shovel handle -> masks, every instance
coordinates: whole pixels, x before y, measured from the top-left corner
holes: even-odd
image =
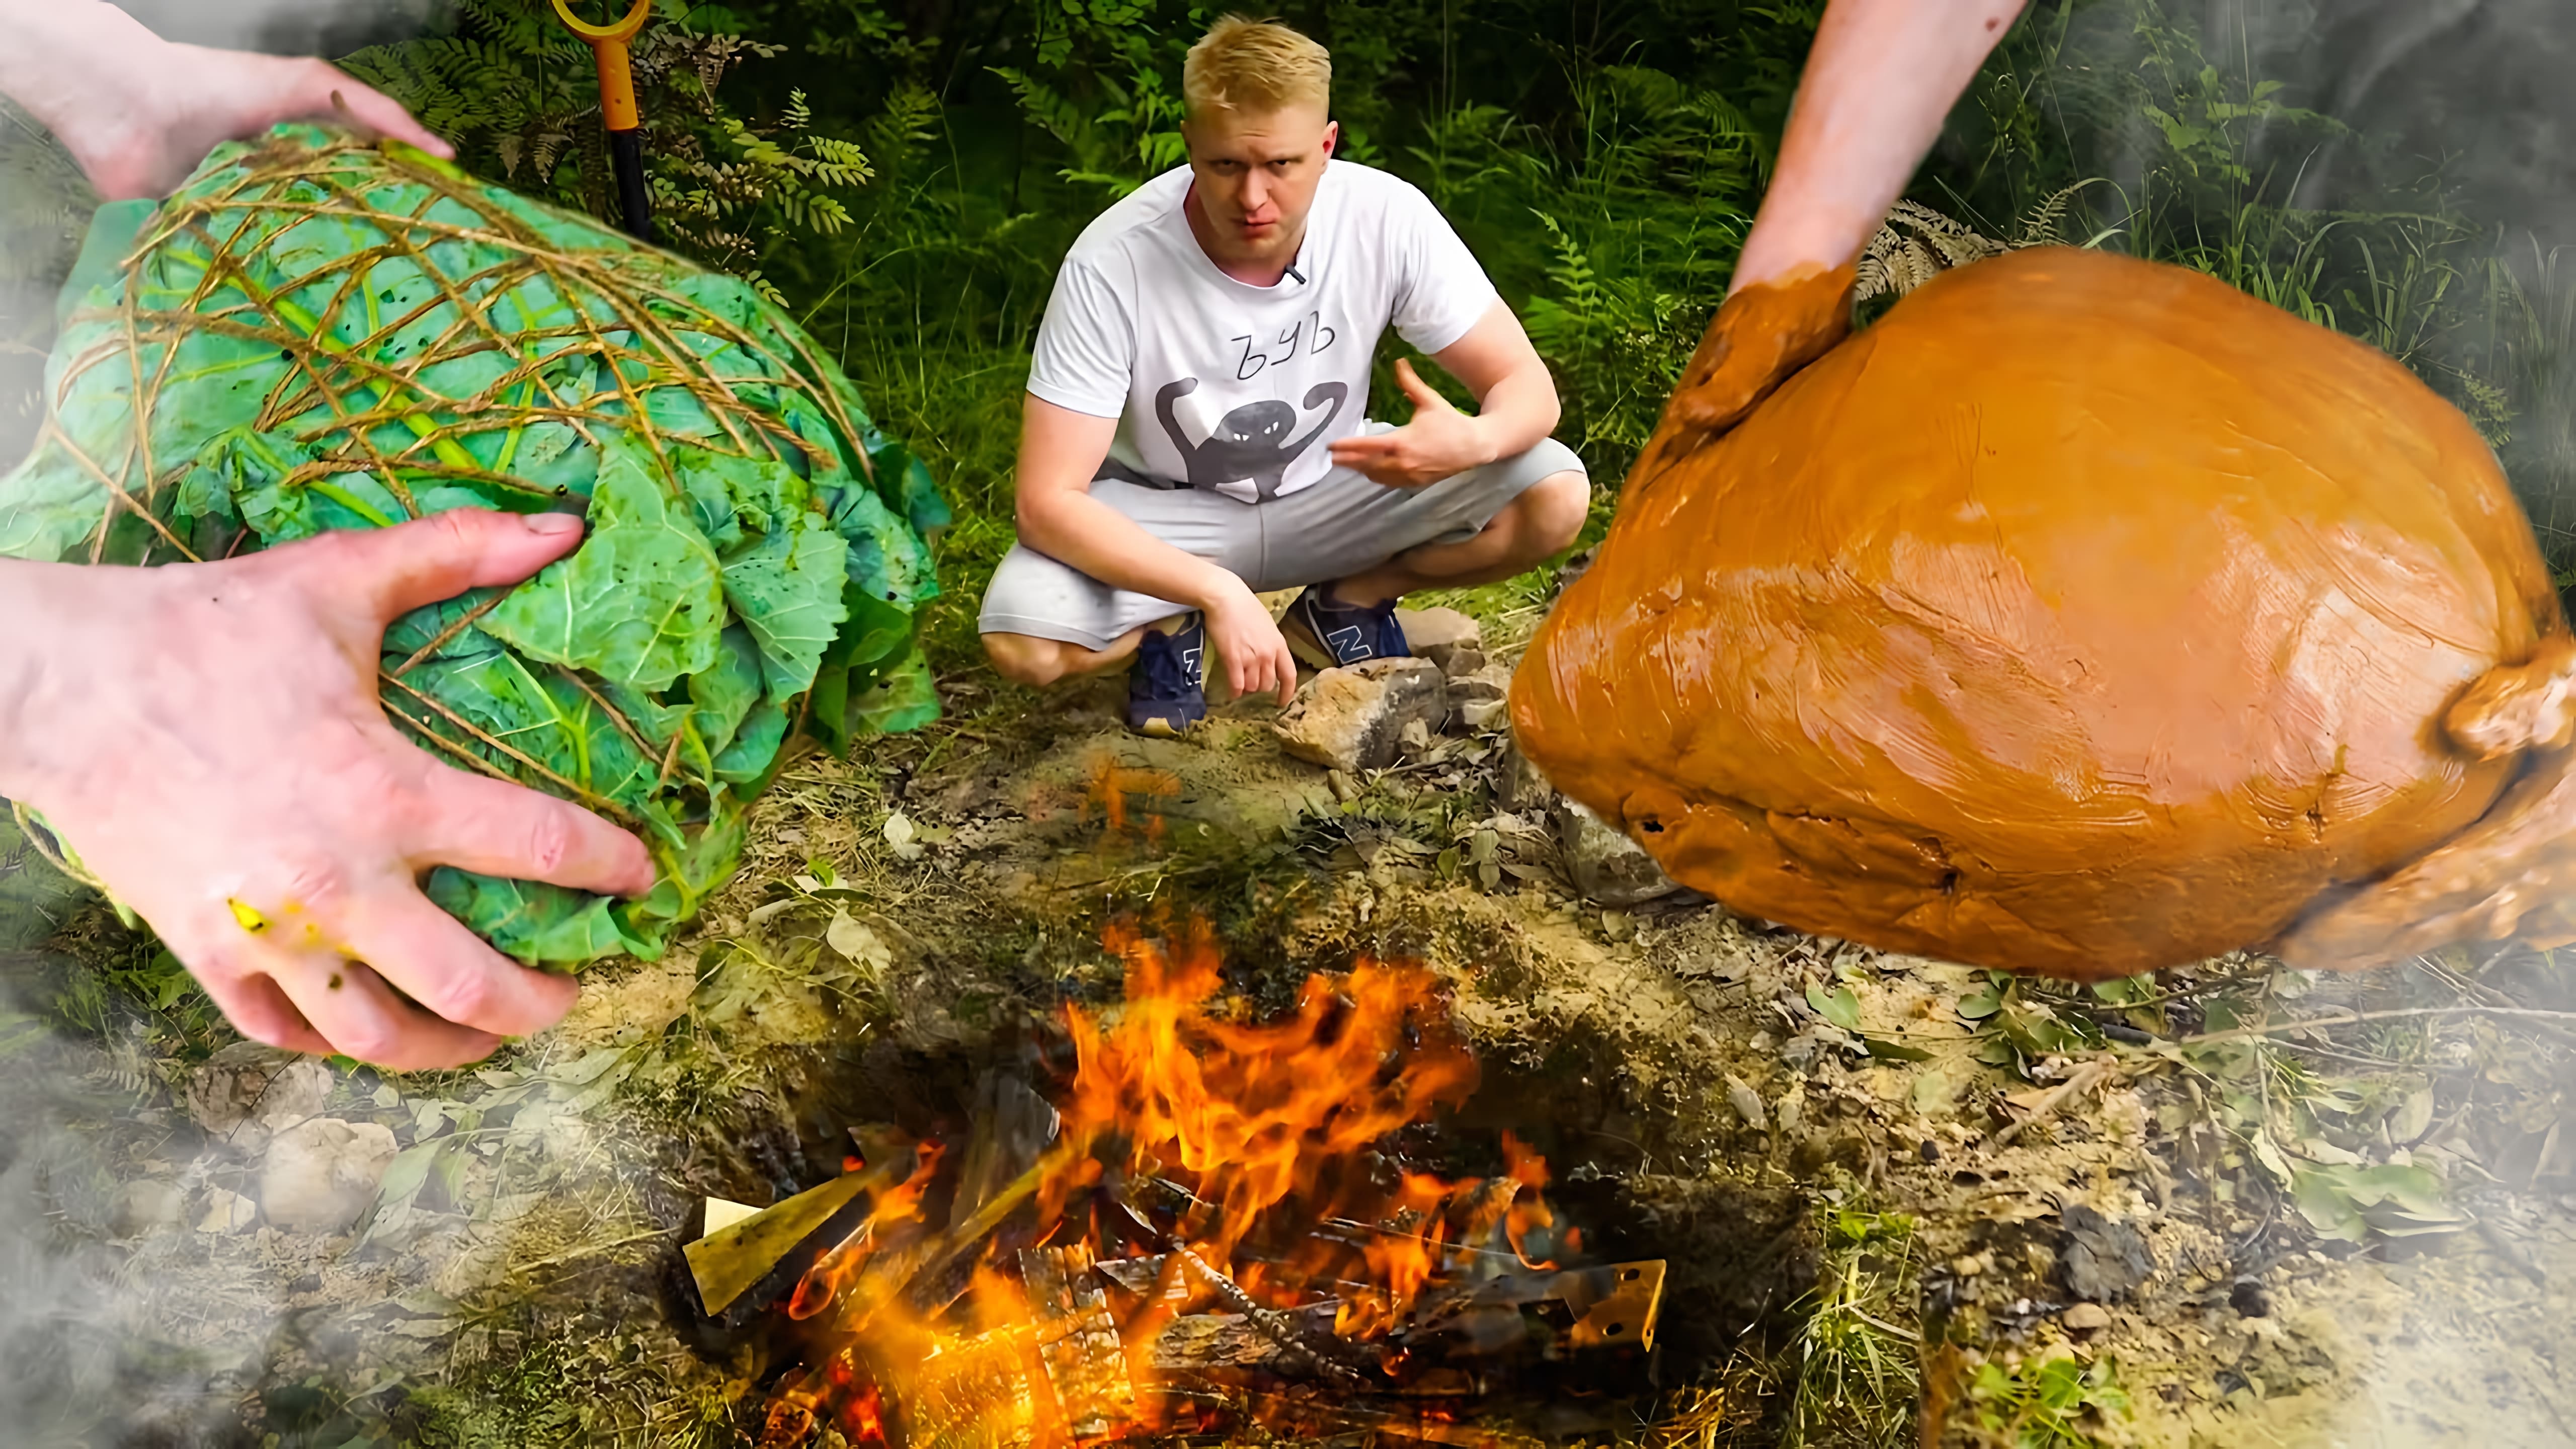
[[[654,240],[640,144],[640,111],[634,90],[629,45],[650,18],[654,0],[636,0],[622,20],[604,26],[587,23],[573,13],[568,0],[551,0],[559,20],[592,48],[596,65],[604,127],[609,133],[611,157],[628,232],[649,243]]]

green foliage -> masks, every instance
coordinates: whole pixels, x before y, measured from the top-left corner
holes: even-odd
[[[2099,1048],[2104,1040],[2098,1026],[2085,1016],[2047,999],[2047,987],[2029,979],[2002,972],[1988,972],[1986,983],[1960,999],[1957,1015],[1977,1029],[1976,1059],[1988,1065],[2009,1069],[2026,1078],[2039,1059]]]
[[[800,716],[834,739],[922,722],[910,614],[936,588],[919,535],[946,517],[918,462],[876,433],[855,393],[801,331],[732,278],[645,250],[588,220],[473,184],[439,164],[293,126],[218,151],[168,203],[103,211],[69,313],[61,354],[125,361],[65,371],[44,443],[0,484],[0,552],[46,561],[152,563],[208,558],[475,505],[525,513],[578,505],[593,527],[585,546],[520,586],[419,609],[388,629],[381,680],[387,710],[414,739],[462,766],[555,791],[638,829],[662,868],[653,894],[633,904],[438,869],[430,898],[521,960],[576,964],[621,950],[651,957],[732,869],[748,810]]]
[[[746,60],[771,60],[785,49],[730,30],[742,17],[720,6],[670,6],[639,37],[632,51],[657,226],[709,265],[746,274],[758,286],[760,257],[784,233],[835,235],[851,221],[843,195],[868,183],[874,168],[855,141],[817,130],[803,90],[790,89],[761,122],[729,110],[716,94],[724,75]],[[452,0],[448,34],[369,48],[345,59],[345,68],[409,105],[426,124],[458,145],[464,165],[556,202],[605,217],[615,184],[608,167],[591,52],[555,17],[550,0]],[[783,302],[773,285],[763,294]]]
[[[1818,1284],[1798,1307],[1805,1317],[1799,1340],[1796,1385],[1782,1442],[1794,1449],[1810,1446],[1888,1449],[1911,1441],[1919,1379],[1915,1306],[1915,1222],[1908,1216],[1872,1211],[1847,1201],[1825,1203],[1819,1210],[1823,1255]]]
[[[2053,1356],[2008,1367],[1991,1360],[1981,1365],[1967,1392],[1980,1428],[2011,1449],[2093,1449],[2103,1442],[2095,1434],[2110,1421],[2129,1417],[2129,1395],[2119,1383],[2116,1359],[2106,1354],[2087,1365],[2071,1356]]]

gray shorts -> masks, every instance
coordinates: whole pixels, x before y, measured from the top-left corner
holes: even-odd
[[[1154,487],[1103,477],[1090,484],[1090,495],[1132,519],[1156,538],[1232,572],[1258,593],[1333,581],[1364,571],[1418,546],[1471,539],[1522,492],[1555,473],[1587,471],[1570,448],[1546,438],[1528,451],[1416,489],[1389,488],[1339,466],[1308,487],[1253,505],[1212,491]],[[1187,611],[1189,606],[1111,587],[1024,545],[1015,545],[997,568],[982,602],[979,632],[1021,634],[1102,650],[1133,629]]]

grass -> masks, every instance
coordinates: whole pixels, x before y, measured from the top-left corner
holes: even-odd
[[[1782,1443],[1790,1449],[1896,1449],[1912,1437],[1919,1391],[1920,1331],[1916,1328],[1914,1220],[1901,1214],[1871,1210],[1848,1198],[1819,1208],[1824,1257],[1818,1283],[1804,1306],[1795,1383]]]

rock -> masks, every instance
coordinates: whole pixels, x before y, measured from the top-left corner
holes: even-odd
[[[2111,1316],[2108,1310],[2098,1303],[2082,1302],[2069,1307],[2061,1316],[2061,1324],[2071,1332],[2095,1332],[2111,1325]]]
[[[1670,894],[1680,888],[1640,845],[1578,803],[1569,799],[1558,802],[1556,819],[1567,872],[1586,899],[1609,906],[1630,906]]]
[[[321,1113],[336,1079],[323,1062],[250,1042],[237,1042],[215,1053],[189,1080],[184,1102],[190,1117],[212,1136],[245,1151],[257,1151],[280,1131]]]
[[[355,1223],[373,1201],[379,1181],[399,1150],[390,1127],[318,1116],[279,1132],[269,1145],[259,1184],[260,1207],[273,1225],[290,1232],[327,1233],[342,1231]]]
[[[1449,696],[1453,707],[1465,701],[1502,700],[1507,698],[1510,680],[1510,672],[1498,664],[1487,663],[1472,671],[1451,675],[1448,680]]]
[[[1514,744],[1506,750],[1497,773],[1494,802],[1499,810],[1517,814],[1545,812],[1553,808],[1558,793],[1532,760]]]
[[[1397,609],[1396,618],[1414,657],[1431,660],[1444,674],[1453,675],[1471,671],[1483,665],[1484,656],[1481,645],[1481,626],[1471,617],[1453,608],[1437,607],[1421,610]],[[1462,652],[1474,654],[1472,662],[1460,658]]]
[[[2272,1311],[2270,1296],[2260,1281],[2250,1276],[2235,1280],[2230,1289],[2228,1300],[2231,1306],[2241,1317],[2268,1317]]]
[[[195,1228],[201,1233],[228,1234],[245,1230],[257,1220],[259,1208],[250,1197],[218,1187],[209,1190],[203,1211]]]
[[[1482,732],[1503,727],[1508,711],[1508,702],[1500,699],[1475,699],[1456,704],[1457,718],[1469,732]]]
[[[2086,1204],[2073,1202],[2062,1210],[2063,1235],[2058,1249],[2059,1267],[2064,1286],[2077,1298],[2097,1302],[2116,1302],[2127,1298],[2151,1276],[2154,1262],[2143,1234],[2132,1222],[2111,1218]]]
[[[1345,773],[1384,768],[1394,762],[1408,724],[1419,724],[1425,732],[1443,722],[1448,711],[1445,682],[1437,665],[1424,657],[1369,660],[1357,665],[1321,670],[1302,689],[1274,726],[1288,754]]]
[[[1736,1074],[1726,1074],[1724,1084],[1730,1103],[1748,1127],[1756,1131],[1768,1131],[1769,1120],[1763,1099],[1753,1087]]]
[[[1421,719],[1412,719],[1405,722],[1399,735],[1399,757],[1408,760],[1417,759],[1429,753],[1434,741],[1429,727]]]
[[[122,1184],[116,1195],[113,1221],[116,1234],[127,1237],[136,1236],[154,1229],[181,1221],[185,1212],[185,1195],[175,1184],[143,1178]]]

